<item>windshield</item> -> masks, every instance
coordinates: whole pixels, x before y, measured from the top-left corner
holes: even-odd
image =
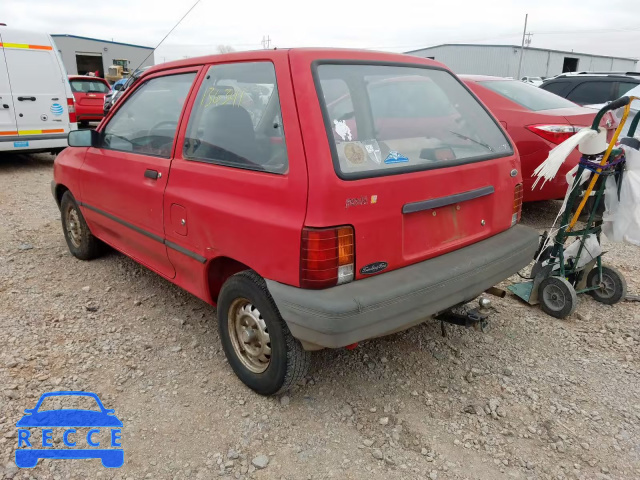
[[[477,82],[482,86],[489,89],[510,100],[532,111],[550,110],[554,109],[576,107],[576,104],[544,89],[526,83],[510,80],[493,80]]]
[[[86,93],[108,93],[110,90],[109,86],[105,83],[99,80],[81,79],[75,79],[70,81],[71,88],[73,92]]]
[[[360,178],[409,171],[436,168],[512,154],[513,150],[505,136],[494,120],[452,74],[441,69],[380,65],[320,64],[317,69],[319,99],[325,108],[325,119],[338,173],[347,178]]]

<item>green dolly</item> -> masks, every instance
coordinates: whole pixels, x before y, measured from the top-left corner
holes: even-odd
[[[548,238],[547,231],[542,235],[539,249],[534,258],[536,262],[527,281],[514,284],[508,287],[511,292],[531,305],[539,304],[544,312],[556,318],[565,318],[575,312],[578,303],[577,294],[589,293],[596,301],[604,304],[613,305],[626,297],[626,282],[623,276],[616,268],[603,264],[601,253],[594,258],[586,252],[585,242],[590,235],[595,235],[600,244],[602,217],[597,213],[604,195],[606,177],[614,175],[619,187],[625,161],[624,151],[620,148],[614,148],[628,115],[631,102],[636,97],[622,97],[601,109],[595,117],[591,128],[597,131],[601,120],[605,113],[618,108],[625,107],[622,119],[606,151],[598,155],[583,155],[580,160],[577,172],[564,210],[562,214],[560,226],[552,242]],[[620,143],[636,149],[640,149],[640,141],[633,137],[640,118],[639,112],[631,123],[627,137],[623,138]],[[592,198],[587,220],[581,229],[573,229],[588,198]],[[565,255],[565,243],[572,238],[578,238],[580,242],[576,255],[569,258]],[[585,170],[592,171],[587,190],[583,190],[580,181]],[[581,255],[587,255],[589,261],[579,267]]]

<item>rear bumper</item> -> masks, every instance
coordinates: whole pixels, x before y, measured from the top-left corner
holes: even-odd
[[[422,322],[429,316],[474,298],[490,287],[504,280],[530,263],[538,246],[538,232],[523,226],[516,226],[504,232],[459,250],[400,269],[325,290],[305,290],[266,279],[267,286],[282,316],[294,337],[302,341],[315,346],[334,348],[345,346],[356,342],[406,329]]]
[[[98,105],[86,106],[76,106],[76,116],[78,121],[101,120],[104,116],[104,106],[102,103]]]

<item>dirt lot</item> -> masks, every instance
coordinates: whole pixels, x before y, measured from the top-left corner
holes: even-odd
[[[89,263],[71,258],[64,241],[57,208],[49,192],[53,158],[47,155],[0,157],[0,478],[34,478],[203,479],[227,476],[232,478],[285,479],[627,479],[640,478],[640,384],[639,380],[640,304],[627,302],[609,308],[583,296],[577,313],[565,322],[553,319],[511,297],[492,300],[497,309],[489,334],[449,327],[449,338],[440,336],[440,325],[431,321],[409,331],[360,345],[357,349],[318,352],[307,380],[283,398],[262,398],[244,387],[229,369],[219,343],[214,309],[116,252]],[[97,392],[107,408],[113,408],[123,423],[124,467],[112,471],[102,467],[99,460],[44,460],[31,470],[17,470],[12,462],[17,444],[16,422],[44,391],[81,390]],[[626,274],[631,293],[640,292],[640,250],[629,245],[606,245],[608,261]],[[541,229],[552,222],[558,206],[554,201],[525,207],[523,222]],[[61,435],[54,431],[54,444],[61,444]]]

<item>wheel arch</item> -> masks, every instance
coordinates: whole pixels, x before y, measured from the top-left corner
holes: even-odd
[[[218,297],[223,285],[226,281],[229,278],[236,273],[247,270],[252,270],[249,266],[232,258],[224,256],[220,256],[210,260],[206,268],[206,274],[207,288],[213,303],[217,303]]]
[[[54,194],[55,200],[59,208],[61,207],[61,203],[64,193],[70,190],[69,188],[62,184],[59,184],[55,186]]]

